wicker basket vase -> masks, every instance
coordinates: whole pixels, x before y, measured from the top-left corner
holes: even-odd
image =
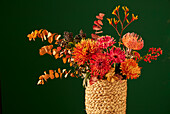
[[[85,105],[87,114],[126,114],[126,106],[127,88],[127,80],[122,80],[111,82],[106,81],[108,80],[101,80],[92,85],[87,86],[85,92]]]

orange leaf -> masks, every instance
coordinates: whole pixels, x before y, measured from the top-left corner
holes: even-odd
[[[72,66],[73,65],[71,61],[70,66]]]
[[[78,71],[76,71],[76,74],[78,74]]]
[[[42,74],[39,78],[39,80],[42,80],[43,79],[43,75]]]
[[[100,36],[97,35],[92,33],[91,36],[93,39],[96,39],[100,37]]]
[[[44,48],[40,48],[42,49],[39,49],[39,54],[42,55],[46,54],[46,52]]]
[[[63,63],[65,64],[67,60],[67,58],[65,57],[61,58],[63,59]]]
[[[36,38],[38,35],[39,31],[37,30],[35,30],[34,33],[33,38]]]
[[[93,30],[101,30],[102,28],[103,27],[99,27],[95,25],[93,25]]]
[[[59,78],[59,75],[56,71],[55,73],[55,77],[58,78]]]
[[[56,33],[52,34],[50,37],[49,35],[48,42],[51,43],[53,42],[53,38]]]
[[[43,86],[44,84],[44,80],[41,80],[42,84]]]
[[[60,57],[63,57],[63,54],[61,54]]]
[[[38,84],[42,84],[42,80],[40,80]]]
[[[55,44],[58,44],[59,41],[56,41]]]
[[[32,40],[32,36],[33,35],[29,34],[27,36],[29,39],[30,42]]]
[[[44,35],[48,35],[48,31],[47,30],[43,30],[42,33]]]
[[[54,56],[56,60],[57,59],[59,58],[59,54],[57,54]]]
[[[103,31],[97,31],[99,32],[95,32],[95,34],[103,33]]]
[[[60,73],[60,77],[62,80],[62,73]]]
[[[49,80],[49,74],[44,74],[46,75],[43,75],[45,81],[47,81],[48,78]]]
[[[103,24],[101,20],[98,20],[98,22],[100,25],[104,25]]]
[[[52,55],[51,49],[53,48],[53,45],[49,45],[45,47],[47,51],[48,54],[51,55]]]
[[[61,69],[59,67],[58,69],[58,73],[61,73]]]
[[[51,36],[48,38],[48,42],[51,43],[53,42],[53,36]]]
[[[49,70],[49,77],[52,79],[54,79],[54,71],[53,70]]]
[[[61,36],[62,35],[55,35],[55,40],[58,41]]]
[[[70,74],[71,77],[75,77],[73,73]]]

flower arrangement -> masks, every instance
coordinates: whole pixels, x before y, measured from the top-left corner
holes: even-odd
[[[119,80],[136,79],[140,76],[141,72],[141,68],[138,64],[139,61],[151,62],[153,60],[157,60],[157,57],[162,54],[161,48],[149,48],[147,55],[141,56],[137,51],[142,49],[144,46],[144,40],[140,36],[135,33],[122,33],[130,24],[138,19],[138,16],[134,16],[134,13],[129,21],[129,9],[125,6],[122,7],[124,14],[124,18],[125,19],[121,20],[119,12],[121,6],[117,6],[112,13],[117,19],[113,18],[107,18],[108,22],[116,31],[119,37],[118,41],[114,38],[108,35],[105,36],[99,35],[103,33],[102,29],[103,21],[105,14],[101,13],[95,17],[98,19],[94,21],[93,29],[96,32],[91,34],[91,38],[87,38],[85,34],[81,29],[79,35],[73,36],[73,32],[64,32],[63,39],[60,34],[50,32],[44,29],[36,30],[30,34],[27,35],[30,41],[41,37],[42,41],[47,40],[51,44],[42,47],[39,51],[40,55],[48,54],[52,56],[56,59],[62,58],[64,64],[68,62],[70,65],[70,69],[62,69],[58,68],[57,70],[49,70],[48,72],[44,71],[44,75],[41,75],[37,84],[42,84],[49,79],[60,78],[65,77],[66,79],[69,75],[72,77],[80,77],[84,79],[83,84],[86,88],[89,84],[92,85],[99,80],[106,80],[112,82]],[[119,23],[121,30],[118,30]],[[53,41],[56,44],[52,45]]]

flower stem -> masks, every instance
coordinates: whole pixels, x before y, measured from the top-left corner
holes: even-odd
[[[116,12],[118,12],[118,16],[116,15],[120,22],[122,28],[123,30],[123,24],[120,18],[119,11]]]
[[[119,36],[120,36],[120,34],[116,27],[112,24],[111,24],[115,29]]]

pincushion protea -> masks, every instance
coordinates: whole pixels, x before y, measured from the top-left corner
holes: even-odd
[[[137,62],[133,59],[125,59],[125,61],[121,63],[120,68],[122,71],[121,70],[122,75],[126,75],[127,77],[126,76],[127,79],[132,78],[130,79],[135,79],[140,76],[141,72],[141,67],[139,67]]]
[[[141,37],[138,39],[139,35],[138,35],[134,33],[127,33],[123,36],[122,41],[124,46],[125,45],[127,48],[135,50],[141,50],[143,48],[144,44],[144,42]]]

